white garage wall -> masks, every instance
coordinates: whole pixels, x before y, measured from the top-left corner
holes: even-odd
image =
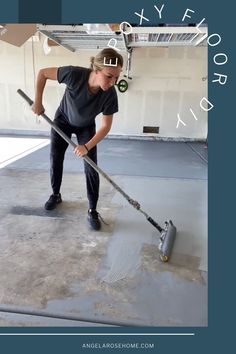
[[[143,126],[159,126],[159,132],[158,137],[169,138],[182,138],[205,139],[207,134],[207,113],[200,107],[199,103],[202,98],[207,96],[207,48],[203,47],[172,47],[168,48],[161,47],[157,48],[138,48],[133,50],[130,75],[133,80],[128,80],[130,88],[124,93],[118,92],[120,111],[115,115],[111,134],[120,135],[131,135],[146,136],[150,134],[143,134]],[[0,65],[1,69],[0,82],[0,132],[7,131],[17,131],[44,132],[49,130],[47,123],[35,116],[16,92],[19,87],[33,98],[34,94],[34,84],[37,73],[40,68],[52,66],[72,65],[89,66],[89,57],[97,53],[93,51],[82,51],[78,53],[73,53],[61,47],[52,47],[51,53],[46,56],[43,51],[43,35],[39,42],[27,41],[21,48],[0,41]],[[63,94],[65,86],[53,81],[48,81],[44,97],[44,105],[48,116],[52,118]],[[178,113],[185,126],[180,122],[177,129]],[[97,117],[97,125],[99,126],[101,119]],[[194,113],[196,120],[190,111],[190,107]],[[126,53],[122,53],[126,62]]]

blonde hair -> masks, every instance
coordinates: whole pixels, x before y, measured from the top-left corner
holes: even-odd
[[[90,68],[93,70],[98,70],[100,71],[105,67],[109,66],[109,63],[112,67],[120,65],[122,68],[123,66],[123,57],[115,50],[111,48],[105,48],[97,54],[97,55],[90,58],[90,64],[91,62]]]

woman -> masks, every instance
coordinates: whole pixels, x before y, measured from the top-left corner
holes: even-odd
[[[118,105],[117,94],[114,86],[118,79],[122,69],[123,63],[123,57],[112,48],[106,48],[95,56],[91,58],[91,69],[75,66],[53,67],[40,70],[37,78],[35,100],[32,108],[35,113],[39,115],[45,111],[42,103],[44,87],[48,79],[56,80],[60,83],[66,84],[66,90],[59,106],[56,112],[54,122],[70,139],[73,132],[76,135],[78,143],[74,151],[76,155],[82,157],[87,154],[97,164],[97,150],[96,146],[108,133],[112,127],[113,114],[118,111]],[[50,171],[51,183],[53,193],[45,204],[45,210],[53,210],[62,201],[60,190],[62,179],[64,157],[68,144],[65,140],[52,129],[51,132]],[[98,213],[96,209],[99,195],[99,174],[84,160],[84,166],[86,178],[87,194],[89,203],[88,216],[88,220],[90,225],[93,230],[99,230],[101,226]],[[95,118],[99,113],[103,114],[101,127],[96,133]]]

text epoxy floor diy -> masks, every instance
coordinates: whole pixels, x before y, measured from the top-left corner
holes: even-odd
[[[66,155],[62,192],[63,202],[53,213],[44,211],[43,206],[50,193],[49,172],[49,145],[5,167],[0,170],[1,200],[0,219],[0,326],[77,326],[102,325],[177,326],[207,326],[207,152],[203,144],[107,139],[99,144],[99,165],[134,199],[138,200],[145,211],[161,224],[167,219],[172,219],[178,230],[177,237],[172,257],[169,263],[161,263],[158,256],[158,231],[146,221],[145,217],[130,206],[122,196],[105,180],[101,176],[101,189],[98,209],[107,223],[100,232],[90,232],[86,222],[87,203],[82,161],[75,157],[69,148]]]

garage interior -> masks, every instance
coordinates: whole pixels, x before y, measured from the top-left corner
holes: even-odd
[[[122,27],[118,24],[89,24],[69,25],[20,24],[0,26],[0,63],[5,69],[0,80],[1,103],[0,136],[1,223],[0,228],[0,326],[80,326],[182,326],[207,326],[207,270],[207,165],[207,109],[201,103],[203,98],[207,99],[207,44],[205,38],[207,27],[202,25],[201,32],[193,25],[131,26]],[[140,203],[143,209],[162,225],[166,220],[172,219],[177,228],[177,234],[171,258],[168,262],[162,262],[159,257],[159,234],[102,176],[98,209],[105,221],[100,232],[90,231],[86,222],[87,204],[83,161],[75,156],[70,148],[66,152],[62,190],[63,203],[55,210],[49,212],[44,210],[43,206],[50,192],[49,171],[49,126],[42,118],[35,116],[16,91],[21,88],[33,99],[37,72],[42,67],[70,65],[89,66],[89,58],[109,44],[115,45],[124,58],[126,65],[120,78],[127,83],[126,91],[117,87],[120,111],[115,115],[111,132],[98,146],[98,164],[128,194]],[[52,118],[66,88],[56,82],[49,82],[45,90],[44,103],[47,115]],[[100,120],[98,115],[96,122],[99,128]]]

